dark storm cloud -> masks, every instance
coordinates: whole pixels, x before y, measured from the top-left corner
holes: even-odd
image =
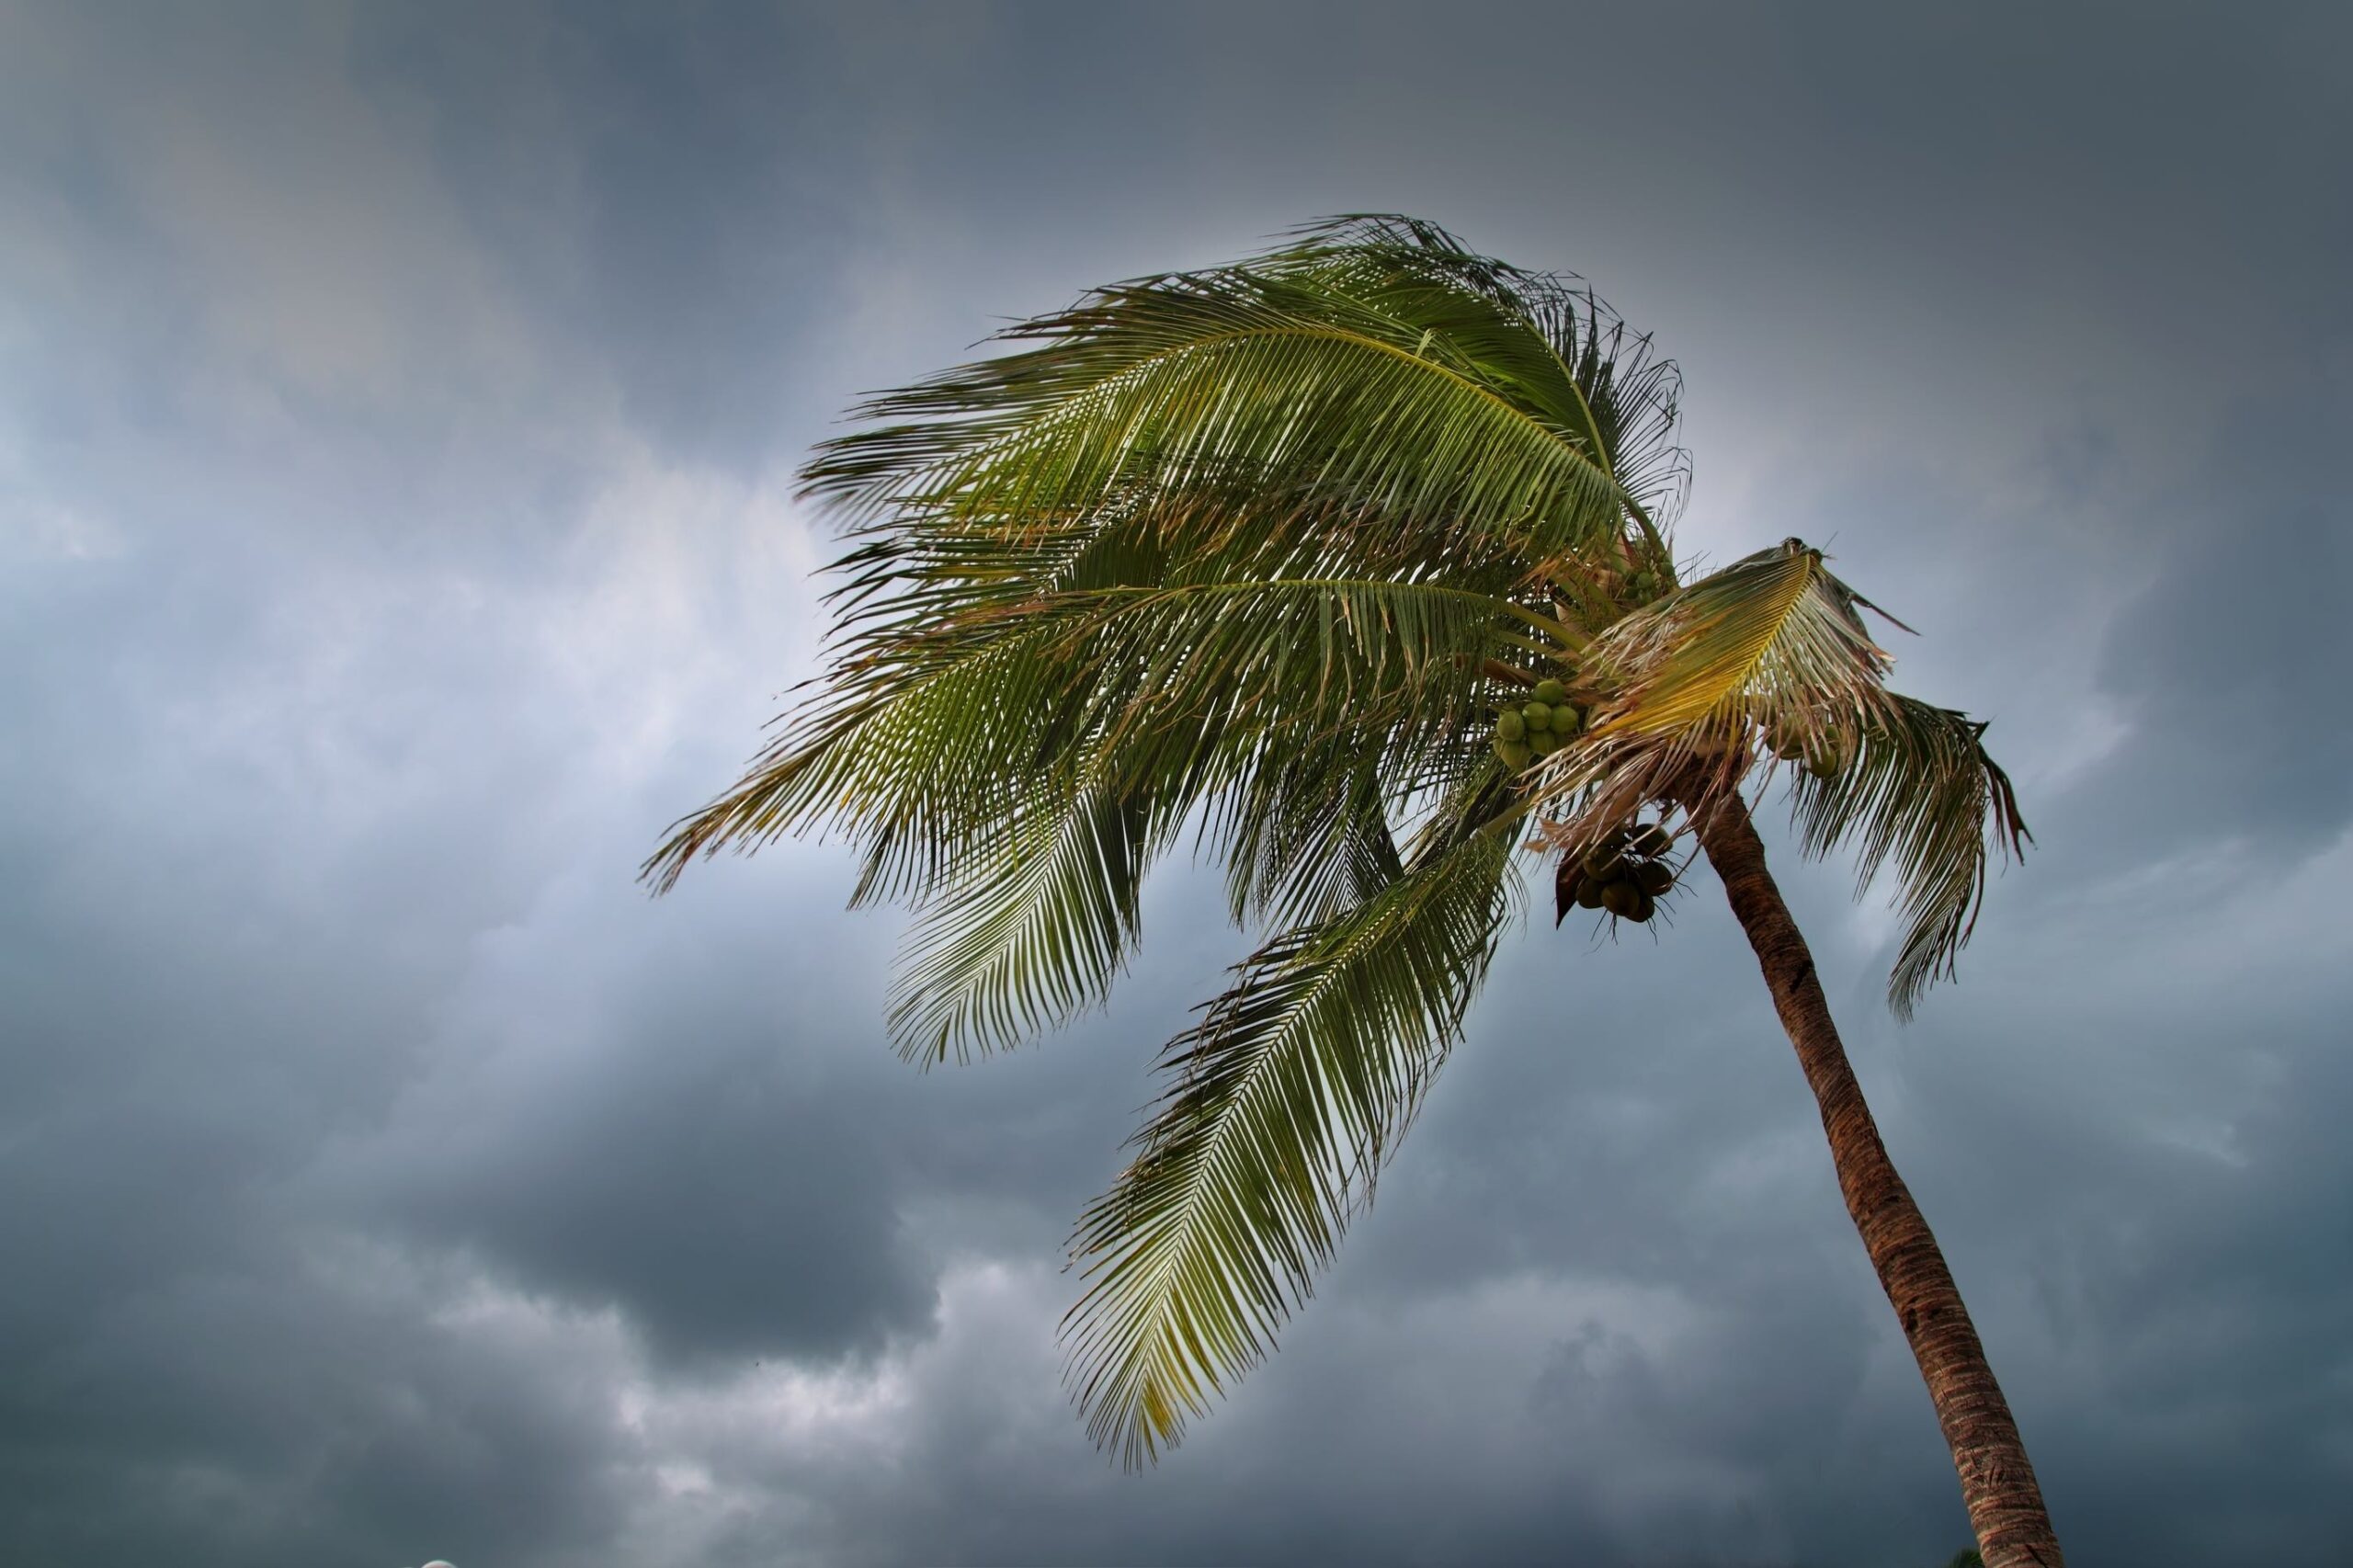
[[[1188,1561],[1941,1562],[1966,1533],[1927,1406],[1840,1209],[1817,1125],[1739,940],[1702,877],[1659,939],[1597,947],[1575,924],[1510,945],[1446,1081],[1283,1350],[1149,1477],[1106,1469],[1063,1405],[1051,1337],[1069,1220],[1116,1168],[1151,1053],[1245,945],[1181,872],[1153,891],[1144,960],[1107,1013],[1003,1061],[917,1077],[889,1058],[879,1027],[892,919],[838,915],[847,869],[819,848],[704,868],[657,905],[628,881],[664,822],[725,779],[813,648],[812,543],[781,475],[852,392],[936,369],[995,324],[1114,276],[1225,258],[1318,211],[1417,210],[1520,262],[1579,268],[1686,364],[1699,480],[1686,541],[1718,558],[1800,532],[1928,635],[1900,643],[1906,687],[1991,715],[2044,845],[1995,890],[1964,979],[1899,1031],[1880,1005],[1891,926],[1832,869],[1781,863],[1893,1149],[1945,1240],[2081,1560],[2324,1562],[2353,1528],[2334,1474],[2348,1447],[2343,947],[2345,537],[2331,443],[2345,423],[2346,22],[2323,7],[2219,28],[2191,11],[1888,14],[1815,6],[1565,16],[1547,8],[1132,8],[506,6],[0,11],[0,1545],[72,1562],[842,1562]]]
[[[2343,946],[2328,911],[2346,860],[2343,842],[2291,874],[2219,887],[2208,899],[2150,896],[2169,876],[2078,898],[1985,955],[1985,972],[1899,1047],[1913,1103],[1951,1125],[1911,1167],[1925,1203],[1941,1187],[1962,1221],[1955,1266],[2011,1282],[2019,1349],[2037,1371],[2025,1391],[2049,1431],[2037,1454],[2051,1486],[2076,1492],[2118,1556],[2326,1558],[2318,1542],[2346,1528],[2347,1511],[2325,1479],[2346,1449],[2344,1406],[2332,1396],[2352,1372],[2324,1325],[2346,1311],[2347,1157],[2336,1131],[2347,1083],[2338,983],[2313,966],[2313,932],[2322,953]],[[2216,1508],[2177,1516],[2133,1503],[2175,1486],[2213,1486]],[[2039,1106],[2024,1085],[2029,1059],[2052,1060],[2059,1092]]]
[[[2353,811],[2353,730],[2327,716],[2342,706],[2342,672],[2353,666],[2353,629],[2346,618],[2347,585],[2353,582],[2353,511],[2340,491],[2311,484],[2334,463],[2353,415],[2353,398],[2342,382],[2290,385],[2268,403],[2232,410],[2204,482],[2175,502],[2170,526],[2153,540],[2159,563],[2154,581],[2123,608],[2101,652],[2100,684],[2126,705],[2132,737],[2082,790],[2119,838],[2145,846],[2169,835],[2186,845],[2243,835],[2275,852],[2307,853],[2341,833]]]
[[[415,1561],[420,1533],[495,1562],[560,1561],[609,1542],[641,1479],[602,1423],[605,1392],[539,1347],[432,1323],[442,1303],[393,1269],[351,1280],[290,1246],[227,1268],[155,1278],[83,1318],[69,1350],[17,1362],[32,1369],[10,1386],[8,1539],[67,1561],[106,1562],[169,1555],[194,1562]]]
[[[497,958],[478,989],[490,1018],[467,1017],[438,1044],[444,1072],[405,1095],[360,1179],[424,1234],[473,1247],[531,1283],[583,1299],[615,1301],[665,1355],[752,1358],[756,1353],[828,1358],[918,1325],[928,1313],[930,1293],[900,1236],[893,1202],[902,1186],[887,1063],[843,1063],[830,1042],[872,1037],[864,989],[826,987],[823,973],[746,936],[722,955],[662,949],[682,970],[658,987],[636,971],[580,973],[579,953],[626,951],[651,934],[642,910],[627,905],[593,923],[570,922],[498,944],[529,950]]]
[[[791,367],[813,279],[824,276],[849,214],[837,159],[862,164],[831,119],[826,71],[840,25],[773,6],[694,5],[656,13],[628,6],[378,8],[360,16],[352,48],[353,73],[376,102],[424,116],[436,170],[527,310],[552,334],[594,343],[620,390],[630,416],[678,455],[754,467],[775,459],[776,429],[797,394]]]

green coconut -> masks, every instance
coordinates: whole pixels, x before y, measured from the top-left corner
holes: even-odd
[[[1575,735],[1583,731],[1585,721],[1583,712],[1574,705],[1563,703],[1552,708],[1552,720],[1555,732],[1566,735]]]
[[[1673,869],[1664,861],[1654,859],[1643,863],[1636,869],[1636,883],[1647,893],[1655,896],[1664,894],[1672,887],[1676,879]]]
[[[1807,770],[1814,778],[1825,780],[1835,777],[1845,768],[1846,761],[1843,749],[1836,740],[1826,740],[1823,744],[1807,754],[1804,764]]]
[[[1536,753],[1525,741],[1506,741],[1499,738],[1495,744],[1499,757],[1514,769],[1525,768],[1534,760]]]
[[[1547,678],[1538,682],[1532,693],[1532,700],[1552,707],[1557,707],[1564,701],[1566,695],[1564,686],[1556,679]]]
[[[1654,897],[1646,891],[1636,886],[1634,906],[1626,917],[1639,924],[1648,922],[1655,913],[1656,906]]]
[[[1638,854],[1654,857],[1665,853],[1671,846],[1672,838],[1660,824],[1651,824],[1642,827],[1631,838],[1629,847]]]
[[[1603,889],[1601,898],[1603,906],[1610,913],[1622,918],[1633,918],[1635,912],[1646,897],[1638,886],[1629,881],[1616,880],[1608,882]]]
[[[1562,743],[1559,737],[1548,730],[1530,730],[1526,742],[1539,756],[1549,756],[1558,750]]]
[[[1626,860],[1621,851],[1613,847],[1597,847],[1584,858],[1583,864],[1587,875],[1597,881],[1607,883],[1621,878],[1626,867]]]
[[[1529,730],[1549,730],[1552,728],[1552,710],[1549,705],[1540,701],[1530,701],[1519,710]]]
[[[1506,710],[1499,714],[1496,723],[1496,734],[1502,741],[1514,742],[1523,739],[1526,733],[1526,723],[1524,716],[1516,710]]]
[[[1578,907],[1588,910],[1600,909],[1603,904],[1605,884],[1588,876],[1580,876],[1574,897]]]

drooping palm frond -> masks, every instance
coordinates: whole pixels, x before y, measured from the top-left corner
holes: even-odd
[[[1463,744],[1480,682],[1477,666],[1529,624],[1529,614],[1440,584],[1279,581],[1076,592],[1040,599],[977,645],[950,638],[934,668],[913,667],[891,695],[853,707],[850,724],[818,727],[812,754],[788,752],[734,799],[710,814],[814,812],[864,835],[869,859],[858,897],[906,896],[926,910],[903,954],[892,1023],[904,1052],[928,1061],[1001,1045],[1061,1020],[1102,995],[1135,937],[1134,900],[1143,871],[1189,810],[1207,800],[1227,802],[1210,818],[1211,842],[1270,895],[1257,908],[1301,918],[1346,896],[1347,865],[1324,866],[1327,846],[1370,858],[1361,875],[1377,877],[1385,856],[1381,778],[1442,778],[1479,756]],[[1290,821],[1330,793],[1348,805],[1347,831],[1330,841]]]
[[[1003,778],[1053,762],[1065,767],[1116,723],[1127,738],[1153,729],[1204,734],[1211,710],[1259,715],[1304,697],[1427,712],[1408,699],[1456,680],[1465,661],[1528,651],[1548,604],[1512,586],[1525,570],[1513,556],[1463,550],[1453,562],[1408,530],[1368,517],[1365,508],[1302,499],[1289,506],[1219,492],[1146,508],[1126,500],[1093,524],[1021,539],[911,530],[908,537],[869,540],[837,564],[845,609],[832,665],[735,790],[676,825],[648,869],[665,887],[695,855],[756,846],[821,823],[866,840],[887,836],[904,856],[951,831],[961,801],[985,819],[996,812]],[[1496,635],[1442,646],[1484,619]],[[1305,672],[1314,682],[1302,691],[1280,684]],[[1182,693],[1157,683],[1188,679]]]
[[[1403,870],[1380,772],[1370,762],[1334,754],[1352,751],[1347,736],[1326,733],[1293,756],[1272,757],[1219,801],[1219,817],[1204,824],[1205,840],[1219,846],[1227,868],[1227,889],[1233,919],[1238,926],[1256,921],[1277,929],[1320,923],[1372,896]]]
[[[1159,845],[1149,797],[1092,783],[1065,793],[1048,787],[1015,807],[996,835],[971,846],[967,862],[930,892],[903,949],[888,1021],[900,1052],[911,1060],[936,1062],[981,1045],[1004,1045],[1060,1023],[1104,994],[1137,937],[1142,882]]]
[[[1387,760],[1404,772],[1433,754],[1459,767],[1467,664],[1492,649],[1497,633],[1494,601],[1436,585],[1263,582],[1074,596],[1085,610],[1065,641],[1064,672],[1135,671],[1135,695],[1114,706],[1074,679],[1056,694],[1064,711],[1104,713],[1055,756],[1079,779],[1053,770],[1037,779],[1029,801],[1000,802],[991,830],[961,837],[957,864],[919,895],[927,911],[903,954],[892,1025],[904,1052],[925,1058],[1009,1043],[1100,997],[1135,934],[1134,901],[1144,869],[1197,802],[1222,797],[1238,807],[1211,816],[1212,842],[1227,824],[1251,846],[1222,846],[1228,858],[1264,878],[1257,911],[1301,919],[1335,907],[1381,877],[1391,862],[1377,764]],[[1006,790],[1018,778],[1003,767],[975,782]],[[1325,793],[1337,796],[1329,822],[1313,820]],[[1260,801],[1270,782],[1281,798]]]
[[[1170,1042],[1161,1064],[1172,1079],[1121,1177],[1084,1216],[1073,1247],[1091,1284],[1064,1324],[1074,1382],[1093,1436],[1133,1463],[1155,1456],[1233,1375],[1263,1359],[1277,1328],[1305,1298],[1354,1206],[1367,1196],[1381,1156],[1406,1124],[1454,1039],[1499,936],[1515,841],[1509,830],[1457,820],[1455,832],[1372,896],[1326,921],[1289,928],[1256,952],[1198,1027]]]
[[[1900,697],[1858,727],[1856,751],[1843,767],[1822,778],[1801,771],[1793,785],[1793,807],[1804,848],[1814,857],[1850,844],[1858,856],[1859,894],[1890,863],[1899,879],[1898,905],[1910,921],[1889,984],[1890,1006],[1906,1019],[1930,983],[1953,976],[1956,955],[1972,930],[1983,899],[1990,858],[2019,858],[2029,838],[2009,778],[1982,746],[1984,724],[1960,712]]]

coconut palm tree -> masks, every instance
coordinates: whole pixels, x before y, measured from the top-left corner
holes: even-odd
[[[1552,878],[1556,913],[1646,922],[1696,855],[1718,873],[1818,1103],[1847,1203],[1927,1382],[1989,1565],[2062,1562],[2020,1439],[1940,1251],[1883,1147],[1749,816],[1748,792],[1786,782],[1805,853],[1852,846],[1864,883],[1887,871],[1908,925],[1890,985],[1899,1015],[1951,966],[1973,923],[1992,857],[2020,850],[2024,824],[1976,720],[1888,690],[1889,660],[1820,550],[1791,539],[1705,575],[1677,561],[1668,531],[1686,487],[1674,368],[1574,279],[1513,269],[1407,218],[1352,217],[1318,223],[1245,264],[1122,282],[1000,334],[1007,351],[864,403],[865,426],[821,446],[802,478],[845,528],[830,663],[737,786],[676,825],[644,869],[665,890],[696,856],[831,827],[863,851],[853,903],[899,899],[915,909],[888,1018],[902,1052],[926,1063],[1004,1047],[1098,1003],[1135,947],[1146,869],[1185,838],[1222,866],[1233,917],[1262,939],[1159,1062],[1165,1084],[1116,1184],[1082,1215],[1073,1244],[1085,1290],[1063,1324],[1068,1372],[1093,1437],[1135,1462],[1152,1459],[1270,1348],[1448,1057],[1533,869]]]

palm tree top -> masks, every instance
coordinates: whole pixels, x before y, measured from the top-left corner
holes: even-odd
[[[1974,920],[1991,858],[2023,844],[2015,799],[1972,719],[1892,693],[1859,598],[1802,541],[1788,540],[1692,581],[1672,545],[1689,469],[1676,438],[1678,373],[1575,278],[1511,268],[1415,219],[1355,214],[1313,224],[1244,263],[1120,282],[996,335],[1004,351],[861,403],[862,426],[821,446],[801,478],[845,530],[828,661],[736,787],[676,825],[644,869],[664,889],[697,857],[813,830],[840,834],[862,855],[854,901],[899,899],[915,910],[889,1015],[899,1049],[924,1062],[1011,1044],[1099,1002],[1135,949],[1145,871],[1184,840],[1223,870],[1232,915],[1261,942],[1161,1061],[1165,1085],[1120,1182],[1083,1216],[1073,1249],[1088,1288],[1064,1327],[1074,1386],[1097,1440],[1148,1459],[1273,1343],[1454,1044],[1536,853],[1557,858],[1559,898],[1648,811],[1661,835],[1757,779],[1788,778],[1804,849],[1855,848],[1862,883],[1890,871],[1908,926],[1889,985],[1900,1014],[1950,967]]]

